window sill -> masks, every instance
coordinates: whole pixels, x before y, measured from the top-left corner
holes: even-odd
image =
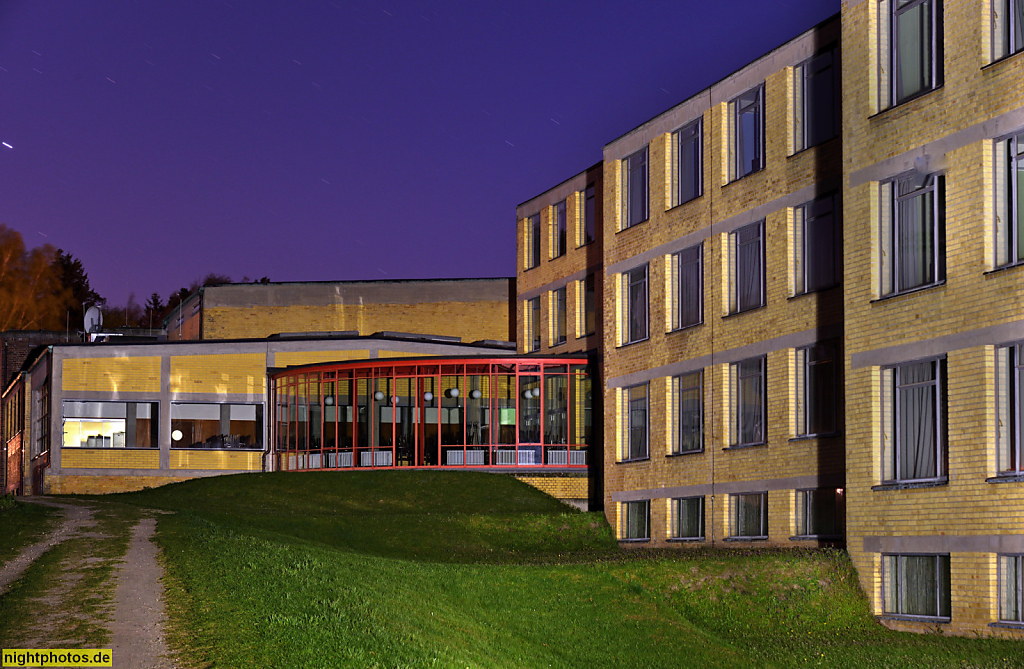
[[[887,614],[875,615],[876,620],[886,620],[912,622],[947,624],[951,621],[951,617],[943,617],[921,616],[886,613]]]
[[[910,103],[923,98],[934,92],[942,90],[944,84],[941,83],[929,89],[916,94],[913,96],[903,100],[875,113],[875,114],[868,116],[868,120],[871,121],[879,118],[894,110],[904,107]]]
[[[62,446],[62,450],[88,450],[111,451],[155,451],[159,450],[159,447],[125,447],[103,446]],[[45,454],[44,452],[39,455]]]
[[[990,70],[1011,59],[1024,53],[1024,49],[1021,49],[1015,52],[1001,56],[992,62],[985,65],[980,68],[983,72]]]
[[[834,542],[843,541],[845,536],[836,534],[834,535],[798,535],[789,537],[789,541],[823,541]]]
[[[649,336],[642,339],[634,340],[626,342],[620,344],[617,348],[622,348],[637,344],[644,342],[649,341],[650,337]]]
[[[648,455],[644,457],[633,458],[629,459],[617,460],[615,464],[629,464],[633,463],[649,461],[650,457]]]
[[[786,299],[790,301],[817,294],[831,290],[840,287],[841,283],[837,282],[836,283],[818,288],[806,290],[806,291],[792,295]]]
[[[648,543],[651,541],[650,538],[639,538],[635,539],[621,538],[617,540],[620,543]]]
[[[916,293],[945,285],[947,280],[943,279],[938,281],[898,292],[891,293],[872,300],[869,302],[872,304],[884,302],[896,298]]]
[[[734,537],[730,536],[722,539],[723,541],[730,542],[743,542],[764,541],[768,541],[768,536]]]
[[[941,477],[936,479],[908,482],[901,482],[887,483],[871,487],[872,491],[885,491],[937,487],[948,485],[948,477]]]
[[[693,329],[700,326],[704,324],[703,320],[692,324],[686,325],[669,330],[666,334],[671,334]]]
[[[706,538],[702,536],[703,537],[675,537],[667,539],[668,542],[673,543],[700,542],[706,541]]]
[[[840,135],[837,133],[836,135],[820,141],[816,143],[805,147],[787,156],[787,160],[794,159],[808,152],[813,149],[824,145],[833,140],[837,139]]]
[[[762,303],[762,304],[755,307],[750,307],[746,309],[739,311],[732,312],[723,316],[722,315],[722,320],[732,318],[753,312],[762,309],[766,308],[766,303]]]
[[[763,163],[758,169],[747,173],[741,176],[733,178],[726,183],[722,185],[723,189],[728,187],[745,179],[754,175],[759,174],[765,172],[765,166]]]
[[[687,451],[673,452],[666,455],[665,457],[670,458],[682,457],[684,456],[704,453],[705,452],[703,448],[699,449]]]
[[[767,440],[762,442],[753,443],[747,444],[739,444],[727,446],[722,448],[723,451],[727,451],[742,450],[754,448],[768,446]]]
[[[1001,273],[1005,271],[1015,269],[1024,266],[1024,259],[1020,259],[997,267],[991,270],[985,271],[982,275],[987,276]]]
[[[576,340],[582,340],[592,336],[596,334],[596,332],[591,332],[581,335],[575,337]]]
[[[1014,474],[1003,474],[992,477],[986,478],[986,482],[995,484],[1004,483],[1013,483],[1024,482],[1024,472],[1020,473]]]
[[[843,433],[839,431],[833,431],[831,432],[815,434],[801,435],[796,436],[789,439],[790,442],[795,442],[816,439],[834,438],[843,436]]]
[[[222,447],[178,447],[172,446],[170,450],[175,451],[198,451],[202,452],[211,451],[250,452],[262,452],[265,450],[261,447],[255,448]],[[322,450],[327,451],[332,451],[335,449],[323,449],[315,448],[308,451],[275,451],[279,453],[297,453],[299,452],[312,453]],[[146,449],[139,448],[126,450],[142,450],[146,451],[157,450],[152,448]],[[380,450],[386,450],[391,447],[385,447]],[[343,452],[350,449],[338,449]]]
[[[576,249],[580,249],[590,245],[594,243],[593,239],[590,240],[585,242],[575,247]]]
[[[649,216],[648,218],[642,220],[625,227],[623,227],[616,232],[616,234],[621,234],[636,228],[649,220]]]
[[[672,212],[691,203],[695,202],[699,200],[704,196],[703,190],[701,193],[690,199],[672,206],[666,210],[666,213]]]
[[[554,342],[550,344],[549,348],[552,348],[564,345],[567,343],[567,339],[562,339],[564,340]]]
[[[988,624],[988,627],[993,628],[1012,629],[1019,630],[1024,630],[1024,622],[1004,621],[997,621]]]
[[[567,256],[567,252],[562,252],[561,254],[554,256],[550,257],[548,260],[549,262],[554,261]]]

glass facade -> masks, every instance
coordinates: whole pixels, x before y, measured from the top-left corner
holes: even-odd
[[[286,370],[273,375],[274,447],[280,470],[393,467],[493,467],[518,466],[587,467],[587,451],[592,435],[591,382],[585,358],[523,359],[433,359],[406,361],[333,363]]]

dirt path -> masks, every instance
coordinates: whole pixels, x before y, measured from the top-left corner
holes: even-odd
[[[163,606],[162,568],[157,560],[157,548],[151,540],[157,522],[152,518],[144,518],[134,526],[126,555],[116,577],[117,583],[114,600],[114,613],[110,628],[112,635],[111,641],[115,667],[143,667],[155,669],[172,669],[175,665],[169,658],[162,630],[166,619]]]
[[[47,551],[78,533],[82,528],[94,525],[92,508],[88,507],[35,498],[22,498],[22,501],[54,507],[61,509],[65,515],[65,519],[61,525],[42,540],[25,548],[12,560],[0,566],[0,596],[4,593],[10,584],[17,580],[29,565]]]

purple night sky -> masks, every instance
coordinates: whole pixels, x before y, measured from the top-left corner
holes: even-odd
[[[521,1],[514,2],[310,1],[1,0],[0,13],[0,222],[20,231],[29,247],[49,243],[82,258],[94,288],[112,304],[123,304],[131,291],[140,304],[154,291],[163,296],[211,272],[279,281],[508,276],[515,274],[515,207],[601,159],[603,145],[839,11],[840,0],[685,0],[639,3]]]

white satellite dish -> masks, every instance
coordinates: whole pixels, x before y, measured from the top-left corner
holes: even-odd
[[[99,308],[95,306],[91,306],[86,312],[84,318],[84,329],[86,333],[95,333],[100,331],[102,327],[102,314]]]

